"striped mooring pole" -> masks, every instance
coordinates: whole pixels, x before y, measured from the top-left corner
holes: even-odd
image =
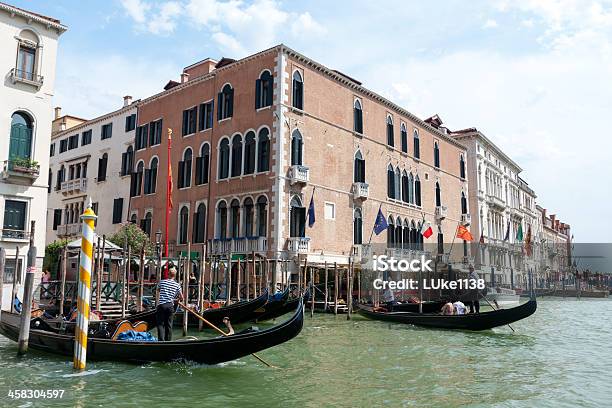
[[[76,370],[84,370],[86,366],[86,359],[90,308],[91,290],[91,281],[94,237],[95,221],[97,217],[92,208],[91,197],[87,208],[81,216],[82,224],[82,231],[78,289],[77,314],[77,319],[75,333],[73,366]]]

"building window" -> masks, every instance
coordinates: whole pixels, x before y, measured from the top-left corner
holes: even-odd
[[[421,184],[418,174],[415,179],[414,186],[415,201],[415,205],[420,207],[422,205],[421,202]]]
[[[387,117],[386,124],[387,144],[389,146],[393,147],[394,145],[394,131],[393,120],[392,118],[389,114]]]
[[[11,126],[9,148],[9,160],[22,159],[30,159],[31,157],[33,130],[33,122],[29,115],[23,112],[15,112],[11,118]]]
[[[193,237],[193,243],[205,243],[205,234],[206,212],[206,207],[204,203],[200,203],[197,208],[196,212],[194,214]]]
[[[191,178],[192,156],[192,152],[191,148],[187,148],[183,155],[183,160],[179,162],[178,173],[178,188],[183,188],[190,187],[191,183]]]
[[[269,132],[267,128],[263,128],[259,131],[258,140],[258,172],[263,172],[269,170],[269,165],[270,145]]]
[[[56,190],[60,190],[62,181],[65,181],[65,169],[64,165],[62,165],[57,173],[56,180]]]
[[[462,214],[467,214],[468,212],[467,204],[467,200],[464,192],[462,192],[461,195],[461,208]]]
[[[26,233],[27,204],[25,201],[9,200],[5,200],[4,216],[2,237],[7,238],[13,238],[22,239],[26,238]]]
[[[158,160],[156,156],[151,160],[150,168],[145,170],[144,177],[144,194],[154,194],[156,191],[156,185],[158,166]]]
[[[101,137],[102,140],[108,139],[112,137],[112,123],[110,123],[102,126]]]
[[[161,143],[162,133],[162,128],[163,124],[162,119],[159,119],[159,120],[151,122],[149,126],[149,146],[153,146],[162,144]]]
[[[324,205],[324,218],[328,220],[335,220],[336,218],[336,211],[335,204],[331,202],[325,202]]]
[[[303,138],[300,132],[297,129],[293,131],[291,141],[291,165],[302,165],[303,147]]]
[[[234,198],[230,205],[231,214],[230,233],[230,238],[238,238],[240,235],[240,204],[238,200]]]
[[[409,203],[409,193],[410,189],[409,184],[409,178],[405,170],[402,172],[401,187],[401,197],[403,202],[405,203]]]
[[[227,236],[227,206],[225,201],[221,201],[218,205],[217,214],[217,237],[224,240]]]
[[[139,196],[141,194],[142,184],[144,169],[144,161],[139,161],[136,168],[136,172],[131,174],[131,197]]]
[[[104,153],[100,159],[99,158],[97,181],[101,182],[106,180],[107,167],[108,159],[108,154]]]
[[[388,198],[395,198],[395,173],[393,168],[389,163],[387,171],[387,192]]]
[[[247,197],[243,202],[244,220],[244,237],[253,237],[254,219],[254,204],[251,198]]]
[[[235,134],[232,140],[231,159],[231,176],[236,177],[241,175],[242,167],[242,138],[239,134]]]
[[[66,152],[68,149],[68,141],[67,139],[63,139],[61,140],[60,141],[60,153]]]
[[[84,131],[81,136],[81,144],[82,146],[86,145],[91,144],[92,138],[92,130],[86,130],[88,131]]]
[[[354,105],[354,131],[360,134],[363,134],[363,115],[362,106],[360,100],[356,99],[355,98]]]
[[[121,168],[120,176],[124,176],[128,175],[132,172],[133,166],[134,153],[131,144],[129,147],[128,145],[126,152],[122,153]]]
[[[73,149],[78,148],[79,139],[79,135],[77,133],[76,135],[70,136],[68,139],[68,150],[72,150]]]
[[[22,42],[19,43],[16,71],[16,77],[30,81],[38,80],[35,70],[36,60],[36,46],[31,46]]]
[[[273,78],[269,71],[267,70],[261,74],[260,78],[256,80],[256,93],[255,108],[258,109],[272,105],[273,87]]]
[[[437,237],[437,253],[440,254],[444,254],[444,236],[441,230],[439,229]]]
[[[53,170],[49,169],[48,174],[48,183],[47,190],[48,194],[51,193],[52,185],[53,176],[52,171]]]
[[[234,90],[230,84],[226,84],[218,95],[218,112],[217,119],[222,120],[233,116],[233,108]]]
[[[189,219],[189,211],[187,206],[183,206],[180,210],[179,215],[179,229],[178,244],[186,244],[187,242],[188,231]]]
[[[147,236],[151,237],[152,223],[152,214],[149,210],[141,221],[141,226],[140,226],[142,230]]]
[[[395,239],[395,225],[394,220],[392,216],[389,216],[387,223],[388,223],[387,234],[387,245],[390,249],[394,247]]]
[[[150,125],[146,124],[145,125],[139,126],[136,131],[135,144],[135,150],[137,151],[143,149],[147,147],[147,143],[149,131],[149,126]]]
[[[197,107],[194,107],[183,111],[182,132],[182,136],[186,136],[196,133]]]
[[[4,278],[3,282],[6,284],[13,283],[17,277],[22,276],[22,260],[13,258],[7,258],[5,262],[4,274]]]
[[[135,224],[137,223],[137,215],[138,214],[134,213],[130,216],[130,223]]]
[[[210,148],[211,147],[207,143],[201,147],[200,157],[196,158],[196,185],[199,185],[208,183],[209,175]]]
[[[50,146],[50,157],[53,157],[55,154],[55,143],[51,143]]]
[[[358,150],[355,155],[354,160],[354,182],[366,183],[365,182],[365,171],[366,165],[365,161],[362,156],[361,152]]]
[[[403,230],[402,226],[402,222],[399,216],[396,218],[395,231],[395,235],[394,239],[395,247],[397,248],[401,248],[402,246],[402,235],[403,237],[402,230]]]
[[[218,179],[226,179],[229,175],[229,158],[230,154],[229,139],[225,138],[220,142],[219,153],[219,172]]]
[[[402,123],[401,126],[400,134],[401,138],[401,151],[405,153],[408,153],[408,145],[407,132],[405,124]]]
[[[53,220],[53,226],[52,228],[55,232],[56,231],[58,226],[61,225],[62,213],[62,209],[54,209]]]
[[[257,200],[257,230],[258,236],[263,237],[267,236],[267,198],[264,196],[260,196]]]
[[[408,177],[408,203],[413,204],[415,203],[414,184],[414,178],[412,172],[411,172]]]
[[[126,115],[125,126],[125,130],[126,132],[134,130],[136,126],[136,115],[135,113],[127,116]]]
[[[291,199],[290,206],[290,237],[305,237],[306,212],[306,208],[302,206],[300,199],[296,195]]]
[[[199,105],[199,130],[201,131],[212,128],[213,118],[213,101],[208,102]]]
[[[361,209],[355,208],[354,212],[353,223],[353,243],[356,245],[361,245],[363,242],[363,238],[362,233],[363,227],[362,214]]]
[[[255,169],[256,157],[256,137],[255,132],[249,131],[245,136],[245,146],[244,169],[244,174],[250,174],[254,173]]]
[[[298,70],[293,73],[292,90],[293,88],[292,101],[292,106],[297,109],[303,110],[303,80],[302,76]]]
[[[442,205],[441,202],[441,191],[440,186],[438,182],[436,182],[435,189],[435,196],[436,206],[438,207]]]
[[[122,219],[123,199],[124,198],[115,198],[113,202],[113,208],[112,223],[115,224],[121,223]]]
[[[436,168],[440,168],[440,151],[438,142],[434,142],[434,165]]]
[[[465,179],[466,177],[465,162],[463,154],[461,154],[460,157],[460,178]]]
[[[419,134],[417,129],[415,129],[413,133],[413,143],[414,157],[418,159],[420,158],[420,145]]]

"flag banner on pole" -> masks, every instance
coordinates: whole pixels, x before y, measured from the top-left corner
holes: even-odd
[[[420,233],[421,233],[422,236],[427,239],[431,237],[433,234],[433,230],[430,223],[426,221],[423,220],[423,222]]]
[[[168,206],[169,210],[173,210],[173,200],[172,198],[173,190],[172,166],[170,165],[169,165],[168,168]]]
[[[308,224],[311,229],[315,223],[316,219],[315,213],[314,196],[314,189],[313,191],[308,210]]]
[[[375,234],[378,235],[384,231],[388,228],[388,224],[386,219],[382,212],[382,210],[380,206],[379,208],[375,222],[374,229]]]
[[[457,229],[457,238],[459,238],[468,241],[473,241],[473,237],[469,230],[464,226],[463,225],[459,225]]]
[[[525,249],[527,256],[531,256],[532,252],[531,247],[531,225],[529,225],[527,234],[525,242]]]
[[[523,234],[522,223],[520,223],[518,228],[516,236],[516,240],[520,242],[522,242],[524,237],[523,238]]]
[[[507,227],[507,228],[505,236],[503,241],[505,241],[503,242],[509,241],[510,233],[510,223],[508,220]]]
[[[479,243],[481,244],[485,244],[484,233],[484,227],[481,231],[481,233]]]

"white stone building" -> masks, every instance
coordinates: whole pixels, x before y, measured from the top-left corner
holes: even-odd
[[[80,232],[80,217],[90,196],[92,200],[94,209],[98,216],[96,231],[99,236],[112,234],[118,230],[122,222],[127,221],[129,204],[130,180],[133,164],[133,148],[137,110],[137,103],[126,96],[122,107],[118,110],[62,130],[62,125],[55,127],[60,130],[52,136],[50,155],[50,165],[48,177],[50,181],[49,196],[47,208],[47,244],[58,239],[71,239],[77,237]],[[65,117],[59,117],[59,108],[56,108],[56,117],[54,123],[66,124]]]
[[[4,135],[0,148],[0,246],[6,250],[6,263],[3,290],[3,309],[10,307],[11,298],[10,293],[15,277],[20,281],[17,287],[22,286],[30,235],[31,221],[35,221],[34,243],[37,248],[37,270],[39,274],[44,254],[46,216],[48,155],[51,131],[52,109],[58,39],[68,29],[58,20],[5,4],[0,2],[0,70],[3,80],[0,90],[0,134]]]

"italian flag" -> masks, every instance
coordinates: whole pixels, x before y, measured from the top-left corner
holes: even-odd
[[[433,234],[433,230],[430,223],[425,221],[424,220],[420,231],[420,232],[423,237],[427,239],[430,238]]]

